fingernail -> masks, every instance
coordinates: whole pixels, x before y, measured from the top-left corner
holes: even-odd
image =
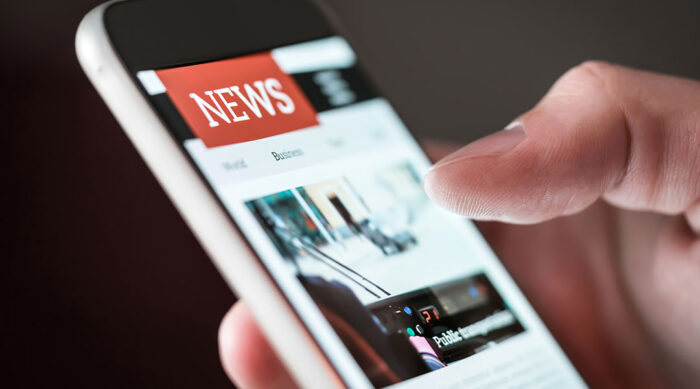
[[[522,123],[516,121],[511,123],[502,130],[473,142],[452,153],[436,163],[433,169],[445,166],[445,165],[468,159],[502,154],[512,149],[522,141],[526,136]]]

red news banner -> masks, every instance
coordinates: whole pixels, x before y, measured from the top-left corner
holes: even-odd
[[[195,135],[202,140],[207,147],[213,147],[251,141],[310,127],[318,124],[316,112],[292,77],[281,70],[269,53],[264,53],[203,64],[155,71],[165,86],[168,95]]]

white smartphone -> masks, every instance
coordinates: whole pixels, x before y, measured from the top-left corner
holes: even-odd
[[[426,198],[421,180],[431,164],[395,111],[364,73],[352,48],[331,26],[326,15],[306,0],[131,1],[107,3],[90,12],[80,25],[76,40],[78,57],[88,76],[228,283],[248,306],[279,356],[302,387],[488,388],[495,387],[580,388],[586,385],[473,224],[439,209]]]

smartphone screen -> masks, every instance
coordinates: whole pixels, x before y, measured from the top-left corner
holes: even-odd
[[[354,52],[343,38],[333,36],[243,56],[178,67],[137,71],[136,75],[160,115],[221,202],[342,378],[352,387],[523,387],[586,387],[580,377],[471,222],[441,210],[427,199],[421,181],[431,164],[387,100],[380,96],[358,66]],[[284,323],[280,323],[280,336],[284,336]]]

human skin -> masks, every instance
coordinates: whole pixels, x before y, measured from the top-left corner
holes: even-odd
[[[600,62],[586,62],[565,73],[533,109],[525,113],[505,129],[472,143],[438,161],[425,178],[426,191],[433,201],[450,211],[475,219],[495,251],[591,388],[628,388],[693,387],[700,381],[700,191],[700,82],[636,70]],[[259,330],[244,303],[239,301],[222,320],[219,336],[220,356],[225,371],[235,384],[242,388],[294,387],[294,383]],[[449,146],[435,143],[429,149],[434,156],[444,156]]]

